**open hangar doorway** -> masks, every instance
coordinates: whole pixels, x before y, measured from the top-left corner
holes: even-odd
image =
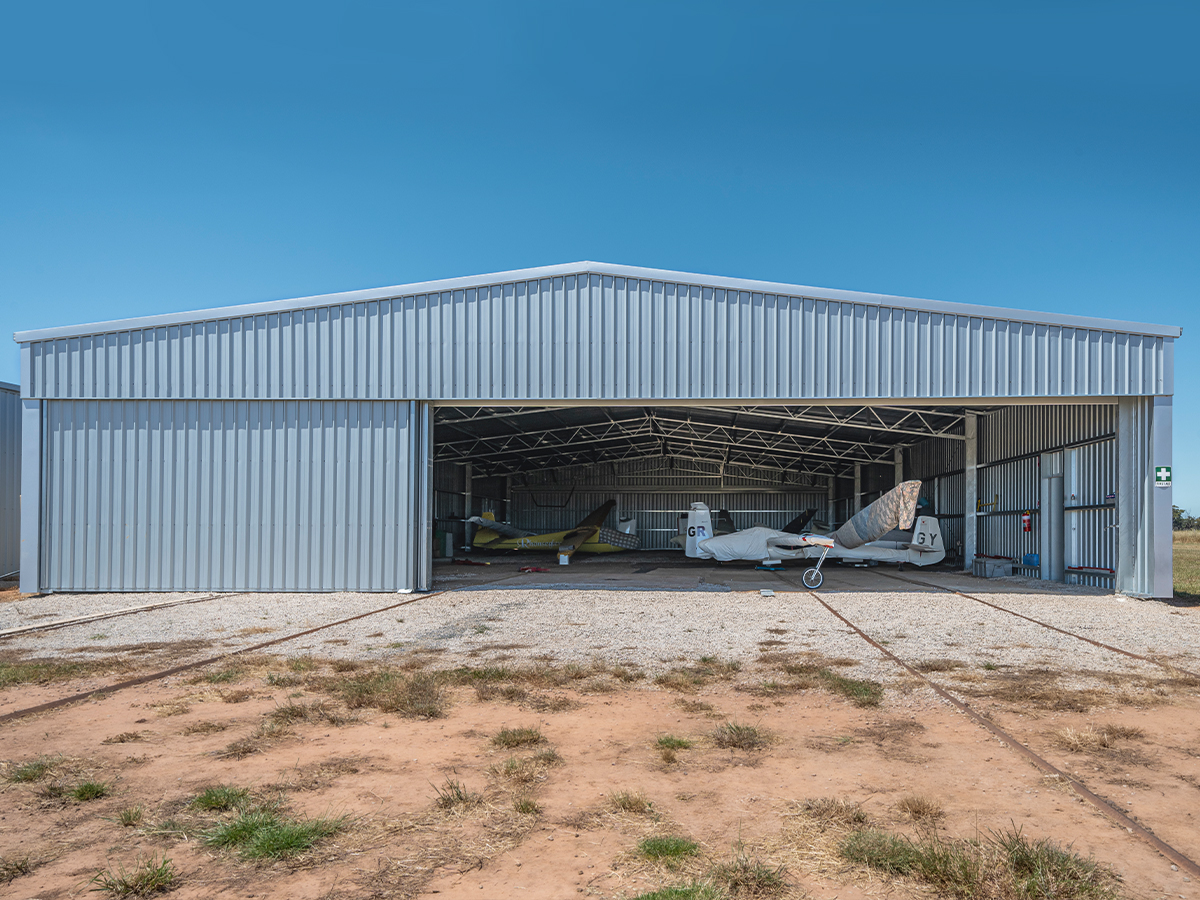
[[[626,555],[625,565],[689,565],[675,539],[681,532],[681,519],[693,501],[703,501],[715,511],[725,509],[738,529],[760,524],[779,529],[803,513],[813,512],[813,530],[830,531],[907,477],[919,477],[955,561],[961,557],[964,410],[952,407],[757,405],[706,404],[685,406],[633,405],[596,406],[438,407],[434,413],[434,554],[461,556],[472,539],[464,519],[489,513],[522,529],[541,534],[571,528],[608,500],[616,501],[609,525],[635,519],[641,550]],[[959,447],[958,452],[929,452],[941,442]],[[957,474],[944,468],[947,457],[961,461]],[[551,553],[540,564],[554,564]]]
[[[948,557],[939,567],[1110,588],[1117,582],[1118,406],[1112,403],[943,406],[882,403],[874,405],[666,405],[438,407],[434,410],[434,523],[436,556],[462,555],[471,544],[466,517],[488,514],[537,534],[570,528],[610,498],[617,503],[610,520],[635,519],[642,550],[631,555],[688,565],[674,540],[680,533],[680,517],[694,500],[728,512],[738,529],[760,524],[779,529],[803,511],[814,510],[813,530],[832,530],[901,481],[919,478],[928,509],[938,520]]]

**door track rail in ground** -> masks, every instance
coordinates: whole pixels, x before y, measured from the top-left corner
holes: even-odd
[[[1077,633],[1066,630],[958,590],[883,572],[876,572],[877,575],[918,586],[926,587],[942,592],[954,594],[1038,625],[1061,634],[1072,637],[1103,649],[1158,666],[1174,674],[1200,679],[1200,675],[1172,664],[1101,642]]]
[[[1180,869],[1194,876],[1200,876],[1200,866],[1088,788],[1075,777],[1059,769],[959,698],[903,660],[871,637],[814,592],[807,591],[816,601],[878,651],[930,687],[934,692],[977,724],[983,727],[1045,774],[1062,779],[1084,800],[1129,832],[1143,840]]]
[[[50,711],[82,701],[100,699],[111,693],[148,683],[235,657],[242,654],[264,649],[334,627],[382,613],[448,592],[436,591],[413,597],[397,603],[278,638],[234,650],[201,660],[191,662],[102,687],[0,715],[0,725],[38,713]]]
[[[209,601],[215,599],[226,599],[246,595],[242,593],[218,593],[200,597],[193,597],[126,608],[65,619],[56,620],[52,622],[19,626],[0,631],[0,639],[2,639],[52,630],[156,610]]]

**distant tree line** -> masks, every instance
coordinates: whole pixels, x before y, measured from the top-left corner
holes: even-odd
[[[1173,505],[1173,530],[1183,530],[1200,529],[1200,517],[1196,517],[1189,515],[1185,510]]]

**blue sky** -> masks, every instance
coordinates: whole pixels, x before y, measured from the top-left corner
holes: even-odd
[[[598,3],[44,3],[6,6],[0,21],[0,332],[223,305],[586,259],[949,300],[1180,325],[1175,424],[1175,502],[1200,513],[1200,402],[1191,346],[1200,330],[1200,67],[1194,65],[1200,6],[1180,3],[624,3]],[[0,352],[0,380],[19,381],[16,344]]]

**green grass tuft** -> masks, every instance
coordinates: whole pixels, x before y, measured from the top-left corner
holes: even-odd
[[[516,812],[523,815],[535,815],[540,814],[541,810],[540,806],[533,798],[526,796],[520,796],[514,799],[513,807]]]
[[[714,885],[707,882],[699,882],[686,885],[681,885],[662,888],[651,892],[638,895],[632,900],[725,900],[726,894]]]
[[[9,770],[7,777],[10,782],[21,783],[27,783],[37,781],[43,777],[53,768],[54,762],[51,758],[44,756],[18,765]]]
[[[103,892],[114,898],[143,897],[170,890],[175,883],[177,875],[169,858],[164,857],[138,861],[133,870],[126,870],[122,865],[115,871],[110,869],[99,872],[90,881],[92,891]]]
[[[250,790],[226,785],[218,785],[207,788],[194,798],[189,804],[191,808],[209,811],[223,811],[243,807],[247,805],[250,799]]]
[[[694,842],[677,836],[659,836],[647,838],[641,841],[638,847],[639,854],[652,861],[673,861],[696,855],[699,851],[699,846]]]
[[[1019,898],[1053,897],[1057,900],[1117,900],[1117,878],[1092,860],[1084,858],[1047,840],[1030,841],[1015,828],[979,841],[944,841],[936,837],[928,837],[918,841],[873,829],[865,829],[849,834],[839,849],[843,858],[888,874],[908,876],[924,883],[941,895],[967,900],[978,897]]]
[[[849,700],[855,705],[861,707],[878,707],[882,701],[884,690],[883,686],[877,682],[866,680],[849,678],[838,674],[828,669],[820,669],[819,676],[826,689]]]
[[[111,788],[107,783],[101,782],[87,781],[78,785],[70,791],[70,796],[75,800],[79,802],[86,802],[107,797],[111,792]]]
[[[689,749],[693,746],[693,741],[669,735],[659,736],[656,742],[657,747],[661,749],[668,749],[672,750]]]
[[[463,783],[448,778],[442,787],[434,786],[437,796],[435,802],[438,807],[445,810],[474,807],[482,803],[481,795],[469,791]]]
[[[119,811],[114,821],[124,827],[132,827],[138,825],[142,822],[144,814],[143,806],[128,807]]]
[[[309,849],[321,840],[344,829],[346,820],[342,818],[295,821],[282,820],[254,831],[240,844],[239,855],[245,860],[278,859],[294,856]]]

